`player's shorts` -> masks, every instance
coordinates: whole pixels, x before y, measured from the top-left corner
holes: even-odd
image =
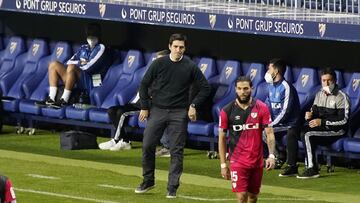
[[[258,194],[260,190],[262,177],[263,173],[263,169],[262,167],[258,168],[250,168],[234,167],[230,167],[231,176],[232,184],[232,191],[235,192],[249,192],[254,194]]]

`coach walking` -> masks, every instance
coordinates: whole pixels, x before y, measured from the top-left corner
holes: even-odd
[[[176,198],[176,192],[179,185],[179,181],[183,168],[183,151],[187,135],[187,124],[188,122],[187,115],[192,122],[196,120],[196,108],[205,101],[210,93],[210,87],[202,73],[195,63],[187,57],[183,55],[186,48],[186,36],[182,34],[174,34],[170,36],[169,43],[170,54],[155,60],[151,65],[145,75],[141,83],[140,90],[140,95],[141,109],[139,119],[141,121],[147,120],[147,125],[144,132],[142,152],[143,182],[135,189],[135,193],[144,193],[155,187],[155,179],[154,175],[155,165],[155,152],[156,146],[163,134],[164,128],[168,129],[170,145],[171,163],[169,171],[167,191],[168,189],[167,198]],[[189,106],[189,91],[190,87],[193,82],[198,83],[200,90]],[[153,84],[153,88],[151,93],[152,107],[149,106],[149,96],[148,89]]]

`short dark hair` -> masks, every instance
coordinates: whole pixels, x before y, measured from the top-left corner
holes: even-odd
[[[248,82],[251,88],[252,86],[252,82],[250,78],[251,77],[245,76],[240,76],[236,79],[235,86],[236,87],[238,82]]]
[[[334,69],[330,68],[331,67],[327,67],[322,69],[321,70],[320,72],[321,76],[328,74],[330,74],[335,82],[337,81],[336,71],[335,73]]]
[[[286,70],[287,63],[286,65],[286,63],[283,59],[279,58],[273,58],[275,59],[271,59],[269,63],[269,64],[273,64],[273,65],[279,72],[282,76],[283,76]]]
[[[178,33],[174,33],[176,34],[172,34],[169,39],[169,44],[172,45],[173,41],[177,40],[182,41],[184,41],[185,46],[186,45],[187,39],[186,35]]]
[[[91,23],[87,25],[85,32],[87,37],[90,36],[94,36],[100,38],[101,36],[101,28],[99,24],[95,23]]]

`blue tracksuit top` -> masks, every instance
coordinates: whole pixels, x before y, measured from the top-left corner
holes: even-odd
[[[94,87],[93,86],[91,76],[95,74],[100,74],[103,79],[110,65],[111,61],[109,54],[107,53],[104,44],[98,43],[92,50],[88,44],[83,44],[75,54],[67,61],[67,65],[73,64],[80,68],[82,71],[80,82],[80,88],[90,90]],[[86,61],[86,64],[81,64],[82,61]]]
[[[269,107],[272,118],[272,123],[269,125],[275,127],[284,126],[289,126],[294,127],[299,125],[300,119],[299,120],[300,112],[300,105],[298,95],[296,90],[292,84],[283,79],[279,81],[272,84],[268,84],[268,88],[269,92],[268,96],[266,100],[266,103]]]

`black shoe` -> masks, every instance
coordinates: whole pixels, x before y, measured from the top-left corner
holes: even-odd
[[[312,168],[305,169],[305,172],[304,170],[303,174],[297,176],[297,178],[302,179],[318,178],[320,176],[319,171],[317,168],[312,167]]]
[[[54,104],[50,105],[50,106],[54,108],[58,108],[58,109],[68,105],[68,104],[62,97],[60,100],[55,102]]]
[[[281,168],[285,162],[283,160],[279,159],[277,159],[275,163],[275,165],[274,169],[281,169]]]
[[[140,193],[145,193],[150,190],[154,188],[155,186],[156,185],[152,182],[144,182],[142,183],[135,189],[135,193],[142,194]]]
[[[171,199],[177,198],[176,197],[176,190],[172,191],[168,191],[167,196],[166,194],[166,198]]]
[[[298,174],[298,165],[294,166],[291,166],[290,165],[286,166],[283,170],[283,172],[279,174],[279,177],[288,177],[297,176]]]
[[[41,107],[54,105],[55,101],[53,100],[48,96],[45,100],[46,101],[36,101],[35,104],[36,105]]]

